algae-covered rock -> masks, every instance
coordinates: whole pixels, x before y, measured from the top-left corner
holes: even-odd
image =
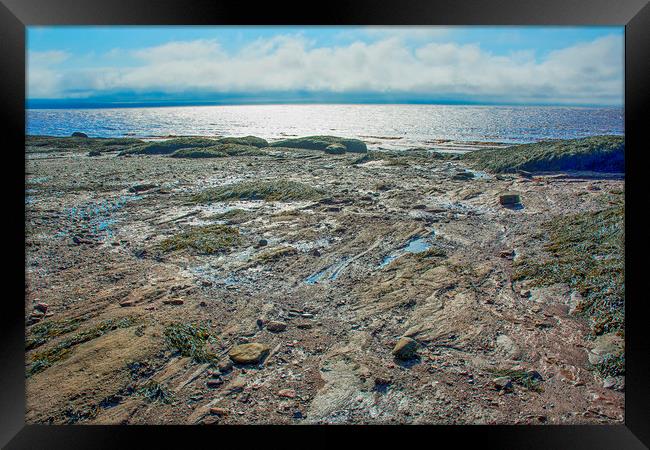
[[[196,148],[183,148],[176,151],[170,155],[170,157],[177,158],[219,158],[231,156],[257,156],[265,154],[258,147],[250,145],[244,145],[233,143],[226,143],[208,147]]]
[[[329,154],[343,154],[346,152],[346,148],[344,145],[340,144],[332,144],[328,146],[327,146],[324,151]]]
[[[171,154],[180,149],[190,149],[210,147],[215,145],[218,141],[214,139],[189,137],[181,137],[183,138],[178,138],[161,141],[149,142],[139,146],[121,152],[120,155],[130,154],[147,155],[158,155]]]
[[[218,142],[225,144],[237,144],[247,146],[253,146],[259,148],[268,147],[269,145],[265,139],[254,136],[246,136],[244,137],[227,137],[218,139]]]
[[[39,136],[27,135],[25,141],[25,151],[28,153],[40,153],[63,152],[69,151],[74,152],[96,152],[100,153],[114,151],[122,151],[141,146],[146,143],[138,139],[130,138],[101,138],[79,137],[65,137]]]
[[[532,172],[555,171],[570,171],[625,172],[625,139],[621,136],[595,136],[580,139],[545,141],[529,144],[518,145],[506,148],[477,150],[464,155],[463,159],[474,163],[478,168],[499,173],[508,172],[512,173],[523,170]]]
[[[193,197],[193,201],[200,203],[206,203],[214,201],[222,201],[234,199],[247,200],[284,201],[309,200],[313,200],[321,197],[323,193],[321,190],[312,187],[299,182],[291,181],[280,180],[276,181],[256,181],[236,183],[215,188],[207,189]]]
[[[366,145],[363,141],[356,139],[336,137],[337,136],[311,136],[307,137],[281,140],[270,144],[271,147],[281,147],[316,150],[324,150],[331,145],[335,144],[339,144],[345,147],[346,152],[357,153],[365,153],[368,151]]]
[[[260,343],[246,343],[248,344],[235,345],[229,352],[229,356],[233,362],[240,364],[252,364],[260,362],[270,351],[270,347]]]

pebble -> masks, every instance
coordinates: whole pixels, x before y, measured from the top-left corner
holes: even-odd
[[[271,321],[266,324],[266,326],[267,330],[273,332],[281,332],[287,329],[287,324],[283,322],[277,321]]]
[[[224,416],[228,415],[228,410],[224,408],[215,407],[211,407],[210,410],[210,414],[220,416]]]

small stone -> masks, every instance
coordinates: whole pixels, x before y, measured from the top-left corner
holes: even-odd
[[[532,380],[535,381],[543,381],[543,377],[542,376],[538,371],[534,370],[531,370],[527,372],[527,377]]]
[[[260,247],[266,246],[268,245],[268,241],[266,239],[263,239],[259,240],[257,245]]]
[[[414,339],[407,337],[401,337],[398,341],[392,351],[392,354],[396,357],[403,360],[407,360],[412,359],[416,357],[417,343]]]
[[[252,364],[260,362],[269,352],[270,348],[266,345],[259,343],[255,343],[254,342],[234,346],[229,352],[229,356],[233,362],[241,364]]]
[[[506,193],[499,196],[499,203],[504,206],[510,206],[518,204],[521,202],[520,196],[517,194],[510,193]]]
[[[89,157],[96,157],[101,155],[101,152],[100,152],[96,150],[92,150],[86,155]]]
[[[217,368],[221,374],[227,373],[231,371],[233,367],[233,365],[232,361],[228,360],[222,360],[217,364]]]
[[[88,138],[88,135],[82,132],[80,132],[76,131],[72,133],[71,137]]]
[[[227,390],[232,393],[242,392],[246,386],[246,380],[242,377],[238,377],[234,379],[226,386]]]
[[[507,250],[499,252],[499,256],[502,258],[511,259],[513,259],[515,255],[515,251],[513,250]]]
[[[207,306],[207,303],[205,301],[201,301],[199,304],[199,306],[203,307]]]
[[[211,415],[224,416],[228,415],[228,410],[224,408],[215,407],[211,407],[210,409],[210,413]]]
[[[166,300],[163,300],[163,304],[176,305],[180,305],[184,304],[184,301],[181,299],[170,299]]]
[[[507,391],[511,390],[513,386],[512,381],[509,377],[499,377],[492,380],[492,381],[497,390],[503,391]]]
[[[273,332],[281,332],[287,329],[287,324],[283,322],[277,321],[271,321],[266,324],[266,326],[267,330]]]
[[[49,305],[45,303],[37,303],[34,307],[34,309],[40,311],[44,313],[46,313],[49,307]]]
[[[223,384],[223,380],[221,379],[211,379],[206,382],[207,387],[211,388],[215,388],[220,386]]]
[[[121,302],[119,305],[122,307],[130,307],[135,305],[135,302],[132,300],[128,300]]]
[[[390,385],[392,381],[390,378],[380,377],[376,377],[374,381],[376,387],[382,387]]]
[[[616,387],[617,381],[615,377],[607,376],[609,377],[606,377],[603,383],[603,388],[608,389],[613,389]]]
[[[145,191],[158,187],[154,184],[139,184],[133,186],[129,188],[129,192],[134,193],[136,193]]]
[[[278,392],[278,394],[279,396],[289,398],[294,398],[296,397],[296,393],[295,390],[291,389],[283,389]]]

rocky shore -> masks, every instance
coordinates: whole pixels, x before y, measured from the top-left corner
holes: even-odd
[[[620,173],[624,147],[622,138],[606,137],[480,150],[463,155],[419,149],[403,151],[369,151],[363,141],[324,136],[269,142],[259,138],[180,138],[151,142],[134,139],[96,139],[78,135],[70,138],[26,137],[26,371],[28,423],[134,424],[366,424],[591,424],[624,422],[623,248],[624,176]]]

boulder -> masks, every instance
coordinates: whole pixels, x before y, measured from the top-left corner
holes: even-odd
[[[77,131],[72,133],[71,137],[84,138],[88,138],[88,135],[82,132],[79,132]]]
[[[96,157],[101,155],[101,152],[100,152],[96,150],[92,150],[86,155],[89,157]]]
[[[239,364],[254,364],[259,362],[268,355],[270,348],[266,345],[259,343],[248,343],[234,346],[229,352],[229,356],[232,361]]]

